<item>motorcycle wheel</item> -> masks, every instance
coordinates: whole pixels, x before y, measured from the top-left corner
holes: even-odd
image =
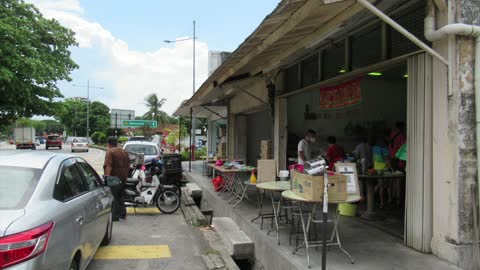
[[[177,193],[172,191],[166,190],[164,192],[159,195],[158,195],[156,203],[157,204],[157,208],[163,213],[167,214],[171,214],[177,211],[180,206],[180,199]]]

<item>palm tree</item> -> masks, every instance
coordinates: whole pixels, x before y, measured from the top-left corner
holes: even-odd
[[[148,109],[148,111],[144,114],[144,118],[152,120],[156,120],[159,124],[159,126],[163,126],[163,125],[165,121],[164,117],[163,117],[165,113],[161,110],[161,108],[164,104],[166,102],[166,98],[159,99],[157,95],[158,94],[153,93],[144,98],[144,102],[145,100],[145,105]]]

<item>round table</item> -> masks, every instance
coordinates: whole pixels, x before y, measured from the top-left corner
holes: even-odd
[[[270,191],[270,195],[272,204],[273,212],[275,223],[275,227],[276,233],[277,243],[280,244],[279,235],[279,230],[280,228],[279,223],[279,219],[278,217],[281,210],[282,200],[282,196],[278,202],[275,202],[274,197],[274,193],[277,192],[282,192],[288,190],[290,190],[290,185],[291,187],[290,181],[272,181],[270,182],[257,183],[256,187],[261,190]],[[273,230],[271,230],[267,232],[267,236],[268,234]],[[278,206],[275,205],[278,204]]]
[[[302,203],[310,203],[314,204],[309,214],[307,223],[305,223],[302,209],[302,205],[299,206],[300,217],[303,231],[304,235],[304,239],[303,244],[294,248],[294,253],[299,249],[305,246],[306,250],[307,262],[310,269],[310,265],[309,248],[320,246],[322,245],[322,241],[308,241],[308,234],[310,227],[311,223],[320,223],[324,221],[320,220],[315,220],[315,213],[318,205],[324,201],[322,200],[310,200],[300,196],[289,190],[286,191],[282,192],[282,197],[288,200],[295,201]],[[328,242],[328,246],[334,245],[338,246],[344,254],[348,256],[352,264],[354,263],[352,256],[342,247],[338,230],[338,225],[340,214],[337,212],[334,217],[334,225],[333,229],[332,236]],[[328,203],[330,204],[347,203],[352,203],[357,202],[361,200],[361,195],[348,195],[346,199],[341,201],[337,200],[329,200]]]
[[[397,179],[405,179],[406,175],[404,173],[400,174],[396,174],[392,173],[393,174],[373,175],[358,175],[359,181],[366,181],[367,185],[367,211],[361,217],[370,220],[375,220],[382,219],[375,213],[375,186],[376,180],[381,180],[386,179],[390,180]]]

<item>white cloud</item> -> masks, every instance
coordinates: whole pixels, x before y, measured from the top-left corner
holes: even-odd
[[[108,63],[107,67],[96,73],[94,79],[104,82],[109,85],[113,85],[114,98],[101,98],[101,101],[106,103],[110,108],[135,109],[138,116],[147,110],[142,104],[145,96],[150,93],[156,93],[161,97],[165,97],[167,101],[163,108],[167,113],[172,113],[184,99],[190,98],[192,91],[192,41],[177,42],[174,47],[166,47],[150,52],[135,51],[130,49],[127,43],[115,37],[98,23],[89,21],[82,17],[83,10],[78,0],[29,0],[34,3],[46,17],[55,18],[67,27],[71,28],[76,34],[76,38],[79,43],[80,48],[91,48],[95,50],[99,50],[105,59],[100,59],[104,63]],[[196,41],[196,83],[197,87],[207,78],[208,44]]]

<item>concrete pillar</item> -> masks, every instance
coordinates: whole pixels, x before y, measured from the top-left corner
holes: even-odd
[[[274,159],[277,160],[277,165],[279,170],[283,170],[286,169],[287,159],[287,134],[288,136],[287,129],[287,98],[277,98],[275,101],[274,126]]]

